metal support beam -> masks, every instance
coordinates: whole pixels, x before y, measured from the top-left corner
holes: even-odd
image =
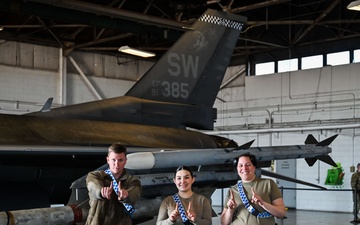
[[[81,76],[81,77],[85,83],[96,97],[97,97],[98,100],[102,100],[101,96],[98,93],[94,87],[87,78],[86,76],[82,71],[78,65],[75,61],[71,56],[67,56],[67,57],[74,66],[78,72]]]

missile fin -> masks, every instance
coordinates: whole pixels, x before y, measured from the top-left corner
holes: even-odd
[[[326,139],[316,144],[316,146],[322,146],[322,147],[330,145],[334,139],[339,135],[337,134],[335,135],[333,135],[333,136]]]
[[[255,140],[256,139],[253,140],[242,145],[234,149],[235,150],[244,150],[249,149]]]
[[[237,146],[237,143],[235,141],[231,140],[227,143],[226,147],[233,147]]]
[[[305,139],[305,144],[318,144],[318,142],[312,134],[309,134],[307,137],[306,141]]]
[[[305,158],[305,160],[310,167],[314,165],[317,160],[316,158]]]
[[[319,160],[324,162],[335,167],[339,167],[338,166],[329,155],[324,155],[322,156],[317,156],[317,157]]]

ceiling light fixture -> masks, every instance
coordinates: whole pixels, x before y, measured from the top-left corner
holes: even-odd
[[[128,46],[123,46],[119,48],[119,51],[122,52],[129,54],[130,54],[138,56],[147,58],[150,57],[154,57],[155,55],[155,53],[153,53],[137,49],[131,48]]]
[[[221,1],[219,0],[210,0],[205,3],[209,4],[218,3]]]
[[[352,10],[360,11],[360,0],[358,0],[351,2],[347,7],[347,9]]]
[[[0,26],[0,31],[3,31],[4,28]]]

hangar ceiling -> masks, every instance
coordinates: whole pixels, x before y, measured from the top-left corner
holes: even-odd
[[[65,55],[75,50],[95,52],[117,55],[121,55],[117,48],[124,45],[135,47],[156,53],[158,58],[170,47],[189,25],[208,8],[227,11],[248,17],[248,22],[240,36],[231,61],[231,65],[281,60],[317,54],[355,49],[359,49],[360,43],[360,12],[348,10],[347,5],[352,1],[336,0],[316,0],[312,1],[302,0],[243,0],[239,1],[173,0],[0,0],[0,26],[4,28],[0,33],[0,39],[38,44],[51,46],[62,47]]]

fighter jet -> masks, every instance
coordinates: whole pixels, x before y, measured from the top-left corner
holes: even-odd
[[[143,186],[143,196],[135,207],[134,221],[143,221],[156,215],[162,197],[172,194],[176,192],[172,179],[176,167],[186,164],[196,157],[199,161],[192,161],[191,165],[196,171],[197,179],[195,191],[209,197],[216,188],[226,187],[235,182],[238,178],[232,164],[233,156],[244,151],[251,151],[250,142],[240,146],[233,141],[219,136],[208,135],[196,130],[212,130],[216,119],[216,110],[213,106],[236,43],[242,29],[247,21],[245,17],[222,11],[215,11],[209,9],[190,27],[186,31],[173,46],[124,96],[56,108],[50,108],[50,100],[41,111],[20,115],[0,115],[0,200],[0,212],[0,221],[26,221],[30,225],[29,218],[34,220],[33,224],[40,224],[39,220],[51,220],[46,223],[66,224],[80,222],[86,220],[87,200],[88,199],[85,178],[89,171],[106,168],[104,164],[108,146],[118,141],[128,147],[129,159],[128,172],[139,177]],[[269,148],[270,154],[263,160],[268,162],[280,154],[286,158],[306,158],[312,162],[319,159],[331,164],[336,164],[327,156],[332,150],[324,145],[315,146],[313,139],[311,144],[303,148],[296,147],[294,154],[285,152],[286,148],[279,149]],[[141,163],[149,167],[133,168],[134,162],[138,165],[140,152],[154,155]],[[56,208],[47,208],[51,204],[62,204],[67,206]],[[184,161],[173,161],[179,157]],[[174,154],[165,157],[168,152]],[[161,159],[155,157],[160,154]],[[260,162],[262,156],[258,155]]]

